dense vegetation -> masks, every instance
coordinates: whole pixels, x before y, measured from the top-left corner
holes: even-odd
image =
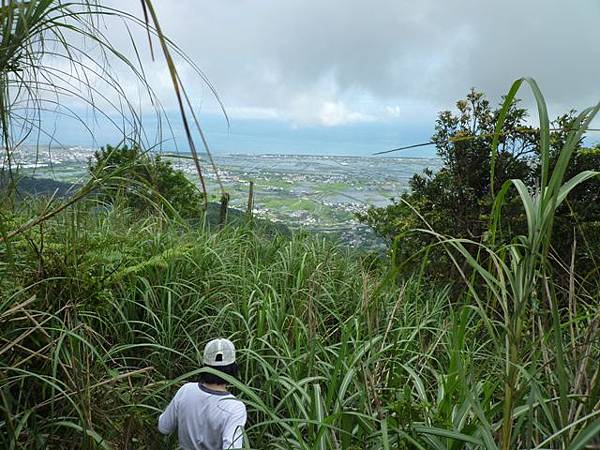
[[[175,445],[156,435],[156,416],[179,383],[198,376],[203,342],[215,335],[228,335],[239,345],[242,370],[240,381],[231,380],[237,394],[249,405],[250,419],[247,434],[253,448],[584,448],[595,441],[600,427],[598,369],[598,293],[582,283],[572,269],[557,266],[548,258],[554,216],[570,191],[597,175],[587,171],[564,183],[570,155],[597,109],[583,112],[553,164],[547,143],[541,159],[543,194],[534,199],[521,181],[514,181],[527,219],[525,234],[508,243],[493,244],[496,221],[491,221],[489,247],[480,247],[476,241],[449,239],[429,231],[447,250],[448,258],[464,276],[462,259],[472,268],[471,276],[463,278],[464,289],[449,289],[416,276],[401,278],[400,266],[350,252],[316,236],[267,237],[251,223],[212,231],[162,214],[159,205],[145,215],[118,202],[112,206],[95,197],[84,198],[40,222],[48,207],[45,201],[35,199],[3,207],[0,311],[3,341],[0,351],[3,447],[138,448]],[[491,217],[502,215],[502,199],[511,184],[501,186]],[[554,280],[564,270],[572,281],[566,291]],[[476,253],[488,254],[483,264]]]
[[[489,235],[490,212],[496,195],[507,180],[521,179],[530,190],[539,186],[539,175],[543,157],[540,147],[539,131],[528,124],[528,112],[514,101],[507,110],[497,153],[493,154],[490,150],[501,108],[493,109],[483,93],[472,91],[465,98],[457,102],[457,112],[444,111],[439,114],[432,140],[442,164],[439,171],[427,170],[423,173],[414,175],[409,183],[410,190],[385,207],[373,208],[358,217],[393,244],[398,264],[403,264],[408,271],[415,267],[414,258],[422,258],[422,249],[428,248],[428,273],[436,278],[453,279],[458,273],[447,269],[452,266],[443,248],[433,250],[428,246],[435,241],[435,236],[413,231],[417,228],[423,228],[426,223],[437,232],[445,235],[485,242]],[[568,264],[575,243],[576,267],[579,274],[590,280],[597,276],[597,266],[594,255],[600,253],[600,179],[593,179],[575,189],[557,213],[555,226],[557,235],[562,237],[553,242],[554,256]],[[508,242],[515,235],[524,233],[526,226],[526,218],[515,191],[506,193],[501,225],[494,239]],[[572,111],[553,120],[549,140],[549,167],[554,168],[576,118]],[[572,161],[564,176],[568,179],[585,170],[600,171],[600,148],[585,149],[580,139],[575,145]]]
[[[99,188],[100,197],[110,203],[123,202],[125,206],[132,208],[140,212],[153,212],[158,208],[164,214],[170,216],[177,214],[184,218],[199,218],[204,210],[204,202],[202,194],[186,176],[181,170],[176,170],[169,161],[164,161],[160,155],[144,152],[137,146],[130,147],[126,145],[115,147],[108,145],[95,152],[94,157],[89,163],[90,176],[95,179],[106,179]]]
[[[240,348],[241,382],[235,390],[250,407],[248,437],[253,448],[410,448],[494,448],[484,443],[497,441],[502,416],[504,349],[500,324],[482,319],[483,311],[466,295],[456,300],[443,288],[413,277],[397,284],[386,275],[385,267],[314,236],[269,239],[250,226],[212,231],[190,229],[186,224],[149,217],[143,220],[123,209],[91,209],[81,203],[2,246],[1,295],[2,442],[2,448],[164,448],[168,446],[156,431],[156,417],[180,382],[198,376],[203,344],[214,335],[231,336]],[[514,447],[527,447],[551,438],[544,448],[556,448],[580,435],[600,398],[597,385],[597,307],[592,298],[578,296],[574,319],[559,330],[548,329],[545,308],[527,326],[527,339],[519,353],[526,360],[515,406]],[[38,214],[44,204],[26,201],[14,211],[3,210],[4,226],[15,227]],[[558,353],[557,340],[563,345],[564,380],[556,369]],[[562,380],[567,384],[566,411],[561,408],[559,391]]]
[[[255,449],[496,449],[531,448],[582,449],[600,443],[600,350],[596,255],[577,247],[566,265],[560,251],[566,235],[560,221],[574,219],[583,242],[596,218],[596,187],[598,173],[586,170],[598,157],[597,151],[581,151],[581,141],[600,104],[562,119],[564,132],[552,133],[543,98],[534,80],[517,80],[500,109],[492,111],[481,95],[474,93],[459,106],[460,116],[442,115],[436,132],[447,162],[440,174],[417,177],[407,198],[433,227],[418,221],[401,225],[389,260],[354,253],[316,235],[275,236],[251,221],[211,229],[205,221],[187,222],[182,191],[170,183],[182,179],[162,162],[144,156],[140,142],[131,149],[104,149],[91,164],[91,179],[69,198],[32,198],[13,202],[8,182],[0,206],[0,447],[5,448],[175,448],[174,440],[157,435],[156,417],[180,383],[198,377],[203,343],[217,335],[231,337],[240,349],[241,379],[231,381],[234,391],[249,405],[248,444]],[[0,122],[8,179],[19,179],[12,165],[21,138],[12,134],[21,116],[13,105],[32,105],[35,114],[43,110],[41,90],[61,94],[61,84],[40,84],[52,70],[42,64],[48,35],[69,55],[76,55],[62,33],[79,30],[112,56],[120,56],[97,30],[98,3],[69,4],[52,0],[8,1],[0,5]],[[531,86],[538,106],[540,130],[524,127],[525,112],[517,107],[514,98],[523,81]],[[164,37],[160,41],[181,103],[184,97]],[[143,0],[149,33],[161,36],[150,0]],[[446,271],[446,277],[430,277],[428,270],[404,270],[408,266],[426,269],[431,263]],[[399,245],[406,230],[418,239],[410,252]],[[430,191],[443,196],[443,211],[427,195]],[[450,212],[460,215],[448,222]]]

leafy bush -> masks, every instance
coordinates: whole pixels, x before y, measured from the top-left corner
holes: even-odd
[[[444,111],[439,114],[432,139],[442,163],[441,169],[436,172],[429,169],[412,177],[409,183],[410,190],[386,207],[372,208],[358,217],[394,245],[394,255],[397,262],[403,262],[405,267],[415,267],[408,262],[435,241],[431,235],[411,232],[417,228],[425,228],[424,219],[433,230],[444,235],[481,241],[486,239],[494,195],[508,179],[520,179],[531,188],[535,187],[540,160],[539,131],[527,124],[528,111],[519,107],[517,100],[511,104],[504,123],[497,155],[493,161],[490,150],[500,109],[493,109],[483,94],[473,90],[456,104],[458,112]],[[597,230],[600,223],[600,206],[588,207],[591,203],[599,205],[599,182],[595,181],[577,188],[570,199],[570,203],[562,207],[557,216],[557,233],[560,237],[555,241],[555,251],[564,260],[569,260],[575,229],[583,242],[584,232]],[[514,192],[509,192],[503,210],[500,239],[523,233],[527,223]],[[556,119],[550,141],[551,160],[554,165],[567,136],[574,115],[573,111]],[[600,170],[600,158],[597,150],[583,150],[579,141],[574,159],[566,176],[571,176],[583,170]],[[454,278],[447,255],[441,250],[432,250],[429,260],[430,273],[438,276]],[[578,251],[578,260],[591,270],[592,249],[582,246]],[[494,177],[492,182],[492,164],[494,164]]]
[[[137,145],[130,148],[126,145],[121,147],[113,147],[108,145],[95,153],[94,157],[89,163],[89,170],[92,177],[108,179],[103,184],[101,195],[108,201],[113,202],[123,200],[127,206],[142,211],[154,210],[159,209],[169,215],[175,212],[185,218],[194,218],[202,214],[203,197],[201,193],[185,175],[182,171],[174,169],[170,161],[165,161],[158,155],[151,155],[140,150]]]

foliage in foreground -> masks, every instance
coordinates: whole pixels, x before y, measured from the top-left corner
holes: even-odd
[[[179,384],[198,375],[204,342],[218,334],[231,337],[240,348],[241,378],[234,390],[249,405],[248,437],[253,449],[494,448],[502,422],[505,360],[500,323],[481,319],[486,313],[465,296],[450,298],[447,289],[410,278],[398,286],[374,263],[317,237],[267,238],[250,227],[226,228],[214,233],[152,218],[142,220],[118,209],[91,212],[82,203],[0,246],[0,328],[1,448],[169,448],[175,444],[156,435],[157,416]],[[588,433],[599,400],[598,373],[597,308],[592,299],[580,294],[573,298],[573,309],[559,313],[572,319],[559,329],[547,328],[544,315],[529,318],[520,354],[530,363],[519,368],[523,376],[515,396],[513,448],[530,448],[547,440],[543,448],[562,448]],[[565,347],[563,366],[567,373],[569,427],[561,431],[556,341]],[[16,211],[2,210],[4,228],[26,221],[44,207],[28,201]]]

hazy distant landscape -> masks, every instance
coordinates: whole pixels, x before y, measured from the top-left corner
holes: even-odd
[[[214,155],[221,179],[231,196],[231,207],[243,210],[247,208],[249,181],[255,182],[254,213],[260,217],[292,227],[335,234],[346,244],[368,248],[381,249],[384,244],[369,228],[356,220],[355,213],[366,211],[369,207],[389,204],[391,199],[406,191],[409,179],[426,168],[437,169],[440,164],[439,158],[417,158],[370,156],[288,155],[260,154],[254,155],[240,154]],[[89,176],[87,164],[94,151],[81,147],[42,147],[37,151],[31,147],[19,152],[16,160],[21,167],[23,175],[81,184]],[[165,157],[177,168],[183,171],[194,183],[198,183],[196,171],[188,155],[181,153],[182,158]],[[207,169],[206,175],[213,202],[218,200],[218,191],[213,170]]]

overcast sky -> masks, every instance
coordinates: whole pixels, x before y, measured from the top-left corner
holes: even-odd
[[[537,79],[554,113],[590,105],[600,99],[600,0],[594,0],[436,0],[403,1],[399,0],[154,0],[163,29],[193,60],[206,74],[215,86],[232,118],[232,133],[247,120],[258,120],[257,134],[270,133],[278,124],[287,130],[310,129],[314,139],[328,139],[347,128],[403,131],[380,145],[404,145],[427,137],[438,110],[449,108],[472,87],[484,90],[496,103],[516,77],[527,75]],[[199,110],[206,114],[214,113],[217,107],[200,79],[182,66],[186,83]],[[158,90],[166,95],[170,87],[162,61],[151,63],[146,51],[141,57],[151,65],[151,77]],[[140,0],[115,0],[115,4],[141,17]]]

